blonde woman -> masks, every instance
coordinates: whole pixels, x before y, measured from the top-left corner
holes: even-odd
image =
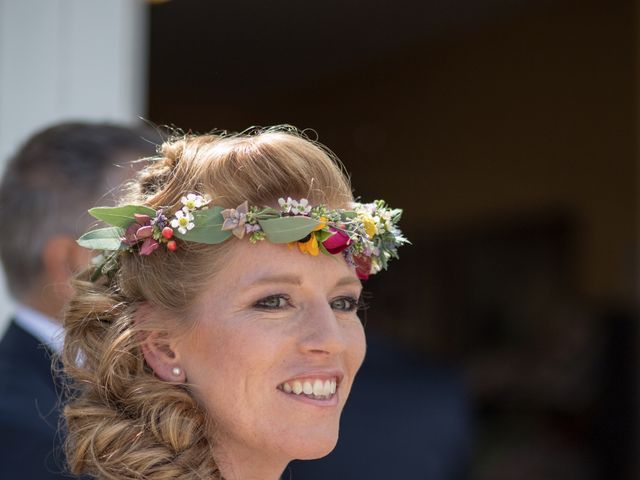
[[[65,407],[68,464],[72,472],[107,479],[180,479],[277,480],[290,460],[319,458],[332,450],[337,440],[340,415],[365,352],[365,335],[357,313],[362,279],[384,268],[405,240],[396,225],[401,211],[388,208],[381,200],[370,204],[354,203],[349,183],[329,151],[287,126],[235,134],[185,136],[165,142],[137,179],[120,207],[91,209],[91,213],[105,224],[80,237],[79,244],[100,251],[93,267],[75,281],[76,293],[65,316],[64,368],[70,379],[72,398]]]

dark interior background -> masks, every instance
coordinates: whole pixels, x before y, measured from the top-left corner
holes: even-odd
[[[386,273],[368,282],[372,296],[367,328],[380,331],[424,355],[449,362],[462,370],[472,393],[476,417],[472,479],[637,479],[637,342],[638,190],[636,109],[637,32],[635,2],[624,0],[485,0],[255,1],[174,0],[153,5],[151,13],[149,100],[151,122],[204,132],[215,128],[242,130],[250,126],[286,123],[315,130],[319,140],[335,151],[352,174],[355,193],[368,201],[380,197],[405,210],[402,226],[414,245],[401,250],[401,259]]]

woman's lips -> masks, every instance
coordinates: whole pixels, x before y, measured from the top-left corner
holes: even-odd
[[[336,393],[338,381],[336,377],[328,379],[316,378],[298,379],[286,382],[285,382],[278,387],[286,393],[298,395],[304,394],[313,398],[327,398]]]
[[[294,398],[300,399],[313,400],[314,403],[319,402],[325,403],[332,400],[337,400],[337,394],[338,388],[343,376],[342,373],[325,373],[321,374],[314,374],[296,377],[288,380],[277,386],[278,390]]]

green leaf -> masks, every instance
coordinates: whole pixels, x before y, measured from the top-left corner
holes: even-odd
[[[272,219],[260,220],[259,223],[262,229],[265,233],[268,240],[273,243],[284,243],[293,242],[304,238],[321,224],[321,222],[312,218],[304,216],[291,216]]]
[[[148,207],[137,205],[125,205],[127,206],[115,207],[96,207],[89,210],[89,213],[94,217],[108,224],[113,226],[125,228],[131,224],[135,219],[134,214],[142,214],[147,215],[153,218],[156,216],[156,211]]]
[[[121,240],[124,234],[124,230],[119,227],[106,227],[87,232],[78,239],[77,242],[80,246],[90,249],[97,250],[118,250],[121,246]]]
[[[228,238],[232,233],[229,231],[222,230],[222,226],[224,219],[220,212],[224,209],[221,207],[215,207],[207,209],[193,212],[194,221],[195,227],[183,235],[175,228],[175,236],[183,240],[208,244],[217,244],[222,242]]]
[[[103,258],[103,259],[97,267],[91,276],[90,281],[94,282],[103,275],[108,275],[117,265],[116,260],[118,251],[115,251]]]

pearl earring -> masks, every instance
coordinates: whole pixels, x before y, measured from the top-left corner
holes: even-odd
[[[182,370],[178,367],[173,367],[172,370],[172,374],[177,377],[178,375],[179,377],[182,373]]]

